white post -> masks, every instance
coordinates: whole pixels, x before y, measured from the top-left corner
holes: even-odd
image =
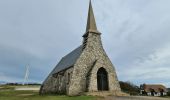
[[[28,85],[29,72],[29,65],[26,66],[26,71],[23,84],[24,86],[27,82]]]

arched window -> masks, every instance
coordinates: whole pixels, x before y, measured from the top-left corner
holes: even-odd
[[[68,85],[70,82],[70,73],[68,73],[67,82]]]

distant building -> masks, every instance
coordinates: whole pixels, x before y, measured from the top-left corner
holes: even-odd
[[[91,2],[90,2],[86,32],[83,36],[83,41],[82,45],[67,55],[62,58],[61,60],[54,69],[49,75],[43,83],[40,90],[40,94],[51,93],[60,94],[75,95],[79,95],[86,92],[90,93],[94,92],[105,91],[110,93],[113,95],[118,95],[122,93],[120,87],[117,77],[115,69],[109,58],[103,48],[101,38],[101,34],[97,29],[96,22],[95,24],[95,19],[92,8]]]
[[[160,84],[142,84],[140,87],[140,94],[142,95],[155,96],[163,96],[167,95],[167,91],[168,92],[165,86],[164,86]]]

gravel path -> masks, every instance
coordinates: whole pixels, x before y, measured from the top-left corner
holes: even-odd
[[[40,87],[19,87],[15,88],[15,90],[30,90],[39,91]]]
[[[170,99],[166,98],[154,97],[140,96],[133,96],[121,97],[107,96],[109,97],[105,97],[98,100],[170,100]]]

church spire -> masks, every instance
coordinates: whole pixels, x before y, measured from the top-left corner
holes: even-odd
[[[87,23],[86,32],[90,32],[99,33],[101,32],[98,32],[96,24],[94,15],[92,5],[91,0],[90,1],[89,7],[88,16]]]

